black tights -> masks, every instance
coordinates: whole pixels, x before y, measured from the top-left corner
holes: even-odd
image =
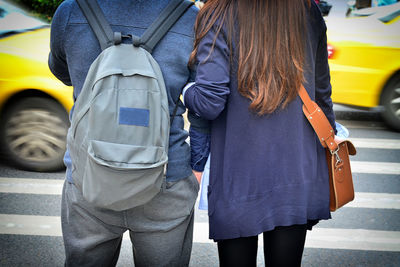
[[[270,267],[297,267],[301,266],[301,262],[304,246],[307,228],[307,225],[291,225],[293,226],[278,227],[271,231],[263,232],[264,244],[264,248],[265,266]],[[258,236],[254,236],[250,237],[246,237],[224,240],[218,242],[218,250],[220,265],[222,267],[252,267],[257,265]]]

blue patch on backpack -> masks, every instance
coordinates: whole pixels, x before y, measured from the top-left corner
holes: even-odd
[[[124,107],[120,107],[119,118],[119,124],[130,125],[142,126],[147,127],[149,126],[149,110],[147,109],[130,108]]]

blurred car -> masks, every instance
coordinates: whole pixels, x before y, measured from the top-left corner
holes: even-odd
[[[56,79],[50,71],[47,64],[49,49],[50,29],[48,24],[28,15],[22,10],[8,2],[0,1],[0,140],[2,153],[4,158],[20,168],[33,171],[50,171],[57,170],[63,167],[62,161],[66,146],[66,135],[69,124],[68,113],[73,104],[72,87],[66,86]]]
[[[343,16],[342,18],[329,16],[326,19],[328,39],[328,47],[329,63],[331,72],[332,94],[333,102],[366,109],[382,106],[382,116],[389,126],[400,131],[400,2],[390,5],[356,10],[348,17]]]
[[[332,5],[326,1],[322,0],[315,0],[315,1],[318,5],[321,12],[323,16],[327,16],[329,13],[332,7]]]

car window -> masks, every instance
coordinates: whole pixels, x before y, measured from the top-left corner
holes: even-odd
[[[400,15],[400,2],[397,3],[388,5],[365,8],[364,8],[352,11],[352,15],[355,16],[370,16],[375,18],[385,23],[389,22],[394,19]]]
[[[0,7],[0,19],[4,17],[6,14],[6,10]]]
[[[4,1],[0,1],[0,37],[10,33],[16,33],[34,29],[43,27],[48,25],[48,24],[38,19],[28,15],[25,11],[21,9],[14,5],[8,3]]]
[[[388,14],[385,14],[379,18],[379,20],[385,23],[386,23],[396,20],[400,15],[400,6],[398,10],[394,10],[394,11]]]

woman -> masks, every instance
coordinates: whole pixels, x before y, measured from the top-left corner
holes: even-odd
[[[194,50],[190,60],[197,69],[196,81],[185,91],[185,104],[191,112],[211,121],[211,150],[210,183],[208,189],[208,203],[210,238],[218,242],[220,266],[256,266],[257,236],[262,233],[264,237],[264,251],[266,266],[300,266],[307,230],[319,220],[330,219],[328,174],[324,151],[302,111],[302,103],[298,95],[298,90],[302,83],[311,97],[324,111],[335,130],[334,115],[332,108],[330,78],[327,58],[326,27],[321,14],[315,2],[306,0],[208,0],[198,15]]]

